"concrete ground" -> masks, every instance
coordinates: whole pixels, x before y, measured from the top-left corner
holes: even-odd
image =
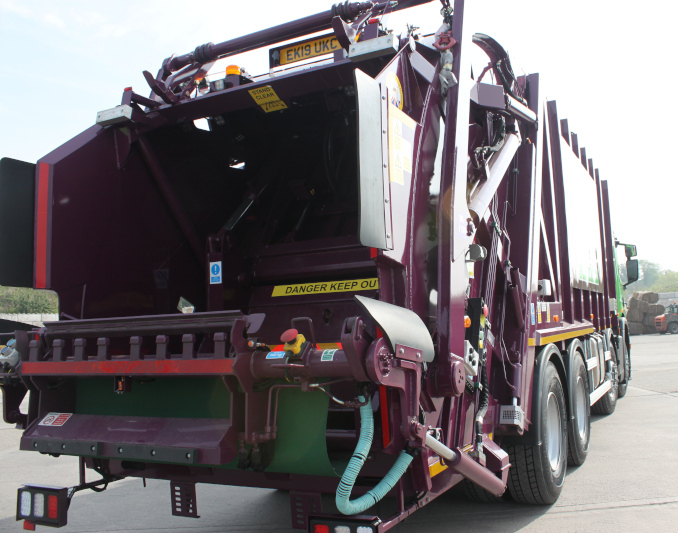
[[[471,503],[454,490],[433,502],[392,531],[399,533],[440,533],[452,531],[529,532],[556,531],[562,532],[641,531],[665,532],[678,531],[678,457],[675,444],[678,440],[678,336],[656,335],[632,337],[633,378],[626,397],[620,400],[613,416],[593,418],[592,443],[586,463],[581,467],[569,469],[564,489],[556,505],[541,507],[520,505],[510,501],[488,505]],[[105,494],[82,492],[74,497],[65,532],[125,531],[130,532],[267,532],[292,533],[298,531],[291,528],[288,493],[272,490],[198,485],[199,520],[171,517],[169,482],[149,481],[146,489],[135,479],[114,483]],[[19,432],[0,421],[0,531],[22,531],[21,522],[14,521],[16,489],[24,482],[61,485],[77,484],[77,460],[66,457],[56,458],[18,451]]]

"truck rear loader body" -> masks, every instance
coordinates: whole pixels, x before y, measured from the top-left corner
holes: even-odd
[[[30,525],[62,526],[73,493],[130,476],[170,480],[173,514],[197,517],[196,482],[290,490],[293,526],[313,532],[384,532],[461,481],[471,498],[491,502],[508,490],[519,503],[552,504],[561,492],[567,464],[583,464],[590,444],[590,411],[609,415],[630,380],[630,343],[622,316],[607,184],[542,91],[538,74],[515,77],[507,53],[491,36],[469,32],[463,0],[443,3],[440,29],[432,35],[393,35],[380,24],[384,13],[426,2],[405,0],[398,3],[344,2],[325,12],[165,60],[157,75],[143,73],[153,92],[147,97],[125,88],[120,105],[97,114],[96,124],[33,164],[7,159],[0,161],[0,188],[17,213],[0,228],[0,242],[13,251],[0,267],[0,284],[53,290],[59,295],[61,320],[4,334],[2,386],[5,420],[23,430],[21,450],[81,457],[81,481],[77,487],[54,488],[26,485],[18,492],[17,517]],[[259,47],[269,47],[270,73],[256,78],[233,64],[220,75],[207,74],[217,60]],[[471,75],[471,46],[486,54],[486,68]],[[84,467],[95,471],[101,479],[87,481]],[[335,494],[334,505],[321,501],[322,494]],[[28,392],[28,412],[18,409]]]

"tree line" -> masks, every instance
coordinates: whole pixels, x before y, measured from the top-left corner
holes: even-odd
[[[0,286],[0,313],[21,314],[43,314],[58,313],[58,298],[56,294],[49,291],[34,290],[27,288],[21,288]]]
[[[651,291],[660,293],[669,292],[678,292],[678,272],[667,269],[662,269],[659,264],[646,260],[640,259],[639,266],[640,279],[627,287],[625,291],[629,296],[636,291]],[[622,277],[625,277],[625,266],[622,262]]]

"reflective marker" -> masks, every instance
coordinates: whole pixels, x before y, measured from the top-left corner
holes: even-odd
[[[347,526],[335,526],[334,531],[334,533],[351,533],[350,530],[351,529]]]

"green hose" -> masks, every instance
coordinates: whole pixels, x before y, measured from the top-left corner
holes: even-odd
[[[362,496],[351,502],[350,498],[351,492],[357,477],[366,459],[372,443],[374,428],[374,424],[371,403],[368,402],[360,408],[361,421],[360,437],[353,455],[341,479],[337,490],[335,502],[339,511],[346,515],[360,514],[381,500],[393,487],[402,476],[414,457],[403,450],[393,466],[382,480],[375,487]],[[358,396],[361,403],[366,401],[363,396]]]

